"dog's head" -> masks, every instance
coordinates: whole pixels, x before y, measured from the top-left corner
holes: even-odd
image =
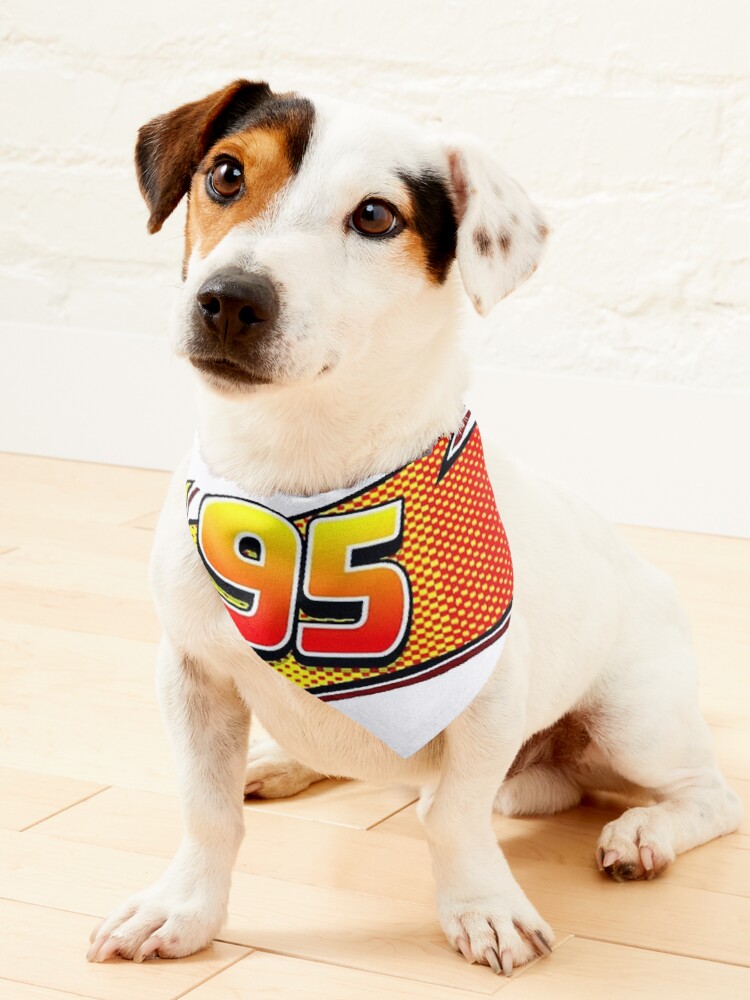
[[[156,233],[184,195],[188,196],[183,285],[179,309],[178,346],[211,385],[222,392],[253,391],[262,385],[287,384],[319,378],[351,363],[368,364],[368,351],[404,350],[404,336],[423,336],[404,329],[403,317],[438,316],[442,306],[452,308],[447,281],[455,260],[470,300],[482,315],[534,272],[547,234],[544,222],[521,188],[502,172],[486,149],[469,138],[440,138],[395,117],[336,101],[311,101],[294,94],[274,94],[266,84],[238,80],[222,90],[151,121],[139,130],[136,158],[139,185],[150,210],[149,230]]]

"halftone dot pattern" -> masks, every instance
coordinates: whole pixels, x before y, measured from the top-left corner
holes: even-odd
[[[401,672],[421,665],[426,671],[432,662],[480,640],[504,618],[512,601],[513,575],[510,551],[487,474],[479,430],[474,426],[466,443],[441,480],[439,475],[451,438],[441,437],[430,454],[414,461],[385,480],[325,510],[316,512],[315,516],[358,511],[401,498],[404,502],[403,545],[388,559],[399,563],[407,572],[412,590],[412,618],[406,646],[390,664],[377,666],[354,662],[334,666],[316,667],[299,663],[293,651],[280,659],[268,661],[287,678],[302,687],[335,689],[339,684],[375,678],[396,680]],[[310,517],[294,518],[294,524],[305,534]]]

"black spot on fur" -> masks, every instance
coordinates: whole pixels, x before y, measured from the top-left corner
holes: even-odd
[[[473,234],[473,241],[478,253],[482,256],[489,256],[492,252],[492,242],[488,233],[484,228],[478,228]]]
[[[409,190],[413,205],[413,227],[421,238],[425,248],[429,271],[440,284],[444,282],[454,259],[456,250],[457,222],[447,183],[436,171],[426,170],[416,176],[403,170],[399,175]]]
[[[501,231],[498,237],[498,244],[503,255],[503,256],[507,257],[510,252],[512,241],[511,235],[507,232]]]
[[[247,109],[245,113],[237,115],[223,134],[229,134],[251,128],[278,128],[283,132],[290,165],[294,172],[298,171],[307,149],[312,131],[314,120],[314,106],[308,99],[292,94],[275,95],[269,91],[268,97],[263,101]]]

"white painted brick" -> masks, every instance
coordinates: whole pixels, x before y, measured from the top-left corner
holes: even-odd
[[[555,23],[556,50],[565,62],[606,71],[614,65],[636,74],[665,77],[681,81],[707,76],[721,79],[750,76],[747,41],[750,30],[750,8],[740,0],[658,0],[634,0],[603,3],[599,0],[554,0],[547,6]]]
[[[197,0],[132,0],[121,10],[84,0],[6,0],[0,13],[0,218],[0,287],[8,319],[28,322],[27,301],[34,301],[35,322],[163,336],[180,273],[183,211],[150,238],[131,166],[135,131],[149,118],[241,75],[270,79],[272,86],[344,96],[404,112],[417,120],[475,132],[487,140],[505,166],[543,207],[555,230],[546,261],[533,280],[499,308],[485,325],[470,319],[466,339],[474,359],[528,368],[722,387],[750,385],[750,172],[749,5],[737,0],[630,0],[629,4],[586,0],[530,0],[518,5],[452,0],[386,0],[247,1],[235,8],[209,9]]]

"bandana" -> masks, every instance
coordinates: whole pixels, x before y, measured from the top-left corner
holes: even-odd
[[[350,488],[305,497],[285,494],[252,498],[231,482],[215,477],[203,462],[197,438],[191,458],[187,486],[188,526],[201,558],[236,628],[262,659],[289,680],[359,723],[406,758],[425,745],[467,707],[488,679],[498,659],[510,618],[513,584],[511,556],[486,469],[479,430],[469,410],[455,434],[441,437],[430,452],[387,475],[372,477]]]

